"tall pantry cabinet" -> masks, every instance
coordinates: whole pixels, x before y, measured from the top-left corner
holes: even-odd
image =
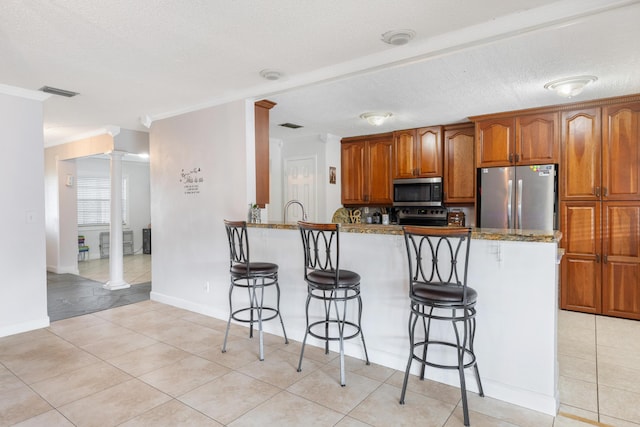
[[[640,101],[633,102],[611,103],[602,106],[561,112],[562,144],[560,222],[563,235],[561,243],[565,250],[561,270],[561,308],[640,320]]]

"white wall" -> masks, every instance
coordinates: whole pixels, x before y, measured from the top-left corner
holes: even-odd
[[[44,191],[43,108],[41,100],[26,98],[0,93],[0,138],[2,145],[4,161],[0,173],[0,190],[3,200],[3,206],[0,210],[0,263],[2,277],[0,287],[0,337],[48,326],[46,282],[45,228]]]
[[[129,188],[128,200],[130,205],[129,212],[129,221],[122,229],[127,230],[133,230],[134,236],[134,251],[139,254],[142,249],[142,229],[147,228],[150,222],[150,198],[149,163],[145,162],[128,161],[124,160],[122,164],[122,176],[128,178]],[[106,158],[89,157],[75,160],[77,177],[89,176],[110,178],[110,159]],[[77,227],[77,235],[85,235],[85,244],[89,246],[89,259],[95,259],[100,258],[99,237],[100,232],[109,232],[109,225],[101,227],[92,226],[88,227]],[[77,197],[73,202],[73,207],[77,210]]]
[[[228,315],[228,310],[213,312],[214,302],[226,301],[229,278],[228,272],[229,252],[223,219],[246,219],[247,205],[256,196],[248,193],[251,186],[247,177],[251,175],[247,168],[248,152],[254,150],[254,138],[247,127],[253,127],[253,102],[239,101],[154,122],[150,132],[151,221],[153,228],[153,278],[152,299],[222,318]],[[192,178],[196,183],[185,182],[185,178]],[[210,291],[205,290],[208,281]]]
[[[77,222],[75,202],[76,198],[75,187],[66,187],[64,183],[67,174],[72,173],[75,179],[75,162],[69,160],[113,151],[113,138],[106,134],[44,149],[44,182],[45,188],[46,262],[47,270],[56,273],[77,273]]]
[[[314,157],[317,159],[317,173],[316,180],[317,186],[315,218],[308,219],[319,222],[330,222],[336,209],[341,207],[340,176],[340,137],[328,134],[313,136],[308,136],[283,140],[274,139],[270,141],[270,190],[269,222],[281,222],[283,218],[283,206],[288,201],[283,199],[284,189],[284,169],[285,160],[289,158]],[[329,184],[329,166],[336,167],[337,175],[336,184]]]

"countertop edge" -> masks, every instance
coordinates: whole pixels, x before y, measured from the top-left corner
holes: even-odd
[[[562,235],[561,231],[555,230],[548,231],[542,230],[525,230],[503,229],[477,228],[472,228],[472,239],[504,241],[540,242],[547,243],[560,242]],[[374,234],[391,235],[403,235],[402,226],[400,225],[341,224],[341,231],[348,233]],[[247,227],[254,228],[278,229],[287,230],[298,230],[297,224],[293,223],[270,222],[268,223],[247,223]]]

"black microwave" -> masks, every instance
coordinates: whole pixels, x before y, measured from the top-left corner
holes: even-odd
[[[397,179],[393,181],[393,205],[398,207],[423,206],[442,206],[443,200],[442,177],[433,177],[429,178]]]

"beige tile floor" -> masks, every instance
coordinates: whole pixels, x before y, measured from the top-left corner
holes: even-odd
[[[135,255],[128,255],[123,257],[123,277],[126,282],[132,285],[151,281],[151,254],[137,254]],[[78,262],[79,275],[99,282],[105,282],[110,281],[109,258],[96,259]]]
[[[340,387],[337,354],[326,355],[319,348],[307,347],[302,372],[295,372],[301,343],[292,341],[286,346],[281,337],[266,335],[266,361],[258,361],[257,339],[249,339],[246,327],[233,325],[227,353],[220,352],[226,322],[152,301],[145,301],[87,315],[54,322],[47,328],[0,339],[0,425],[39,426],[255,426],[446,426],[462,426],[462,417],[459,390],[443,384],[411,378],[406,405],[398,405],[403,373],[377,365],[365,366],[363,361],[347,358],[347,387]],[[559,316],[560,412],[556,418],[493,399],[470,394],[471,421],[473,426],[640,426],[640,322],[561,311]]]

